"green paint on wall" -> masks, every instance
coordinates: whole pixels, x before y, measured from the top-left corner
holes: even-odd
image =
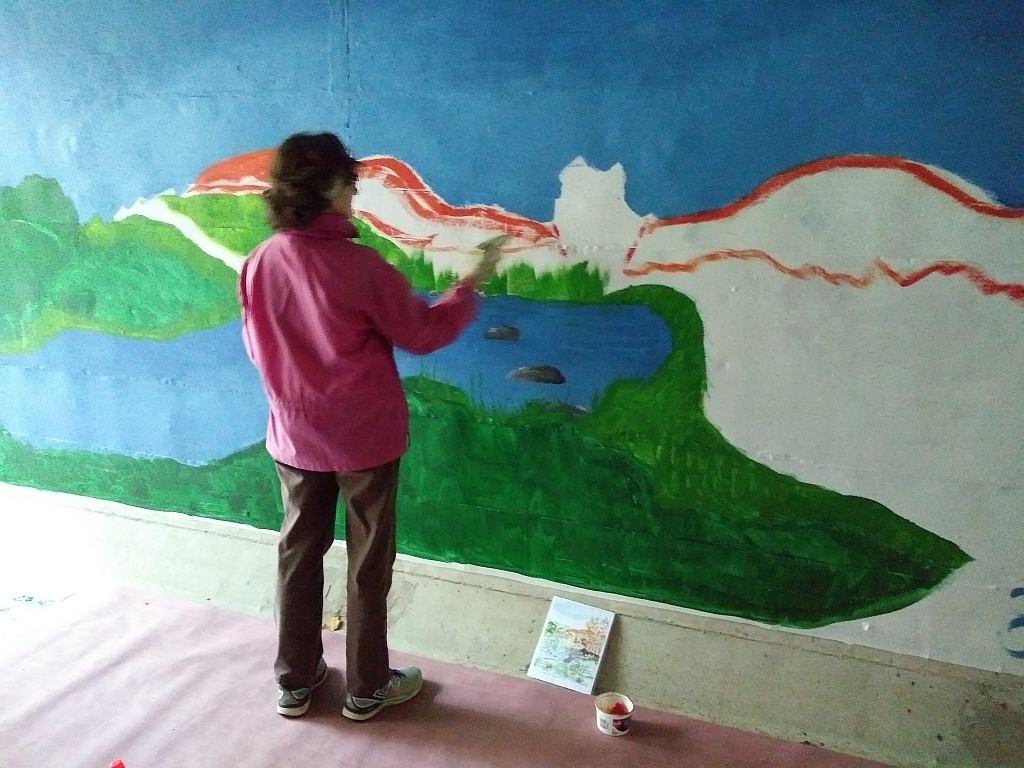
[[[558,269],[538,275],[530,265],[519,263],[503,269],[481,287],[481,292],[487,295],[512,295],[543,300],[558,300],[592,302],[599,300],[604,295],[608,275],[584,263]],[[435,274],[434,267],[421,250],[408,254],[390,240],[377,234],[363,221],[357,218],[353,222],[359,234],[356,241],[376,250],[408,279],[414,289],[422,291],[443,292],[455,282],[457,276],[448,270]]]
[[[896,610],[919,599],[970,558],[956,546],[867,499],[845,496],[773,471],[739,452],[705,419],[701,406],[705,385],[702,323],[691,300],[665,287],[642,286],[611,294],[604,302],[645,304],[664,318],[673,335],[673,350],[651,380],[616,382],[589,415],[538,404],[499,418],[476,408],[473,417],[432,413],[430,402],[455,400],[455,394],[411,387],[412,446],[403,475],[402,539],[405,550],[424,557],[486,565],[575,585],[790,626],[808,627]]]
[[[259,528],[278,528],[282,517],[279,488],[272,461],[260,443],[226,458],[200,467],[185,465],[169,459],[140,459],[112,454],[102,454],[73,450],[40,450],[20,442],[0,428],[0,478],[5,482],[121,502],[148,509],[182,513],[249,524]]]
[[[272,235],[273,231],[266,221],[264,204],[261,195],[202,194],[185,197],[173,195],[163,195],[159,198],[174,211],[185,215],[191,219],[209,236],[216,242],[241,255],[246,255],[261,242]]]
[[[162,339],[223,324],[238,314],[235,292],[236,275],[231,269],[206,255],[173,227],[138,216],[110,223],[95,219],[80,226],[73,205],[53,180],[29,176],[17,187],[0,187],[0,285],[10,286],[0,309],[0,354],[34,351],[62,330],[76,328],[140,338]]]

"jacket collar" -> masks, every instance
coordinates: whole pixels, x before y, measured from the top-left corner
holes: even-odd
[[[344,216],[331,212],[323,212],[305,228],[295,228],[284,230],[289,234],[328,239],[349,239],[357,237],[357,231],[351,222]]]

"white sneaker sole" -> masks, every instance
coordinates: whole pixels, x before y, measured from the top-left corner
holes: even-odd
[[[407,696],[400,699],[393,699],[381,702],[379,706],[364,712],[357,712],[349,709],[346,703],[342,712],[343,716],[354,721],[364,721],[370,719],[387,707],[394,706],[407,702],[414,698],[422,689],[422,683],[421,686]]]
[[[310,706],[312,698],[312,692],[316,690],[325,683],[330,670],[328,670],[317,680],[310,686],[310,694],[302,705],[295,707],[283,707],[278,705],[277,710],[278,714],[288,717],[298,717],[304,715],[308,710]]]
[[[312,696],[308,696],[303,704],[297,707],[283,707],[279,705],[277,707],[278,714],[288,717],[298,717],[303,715],[308,711],[311,702]]]

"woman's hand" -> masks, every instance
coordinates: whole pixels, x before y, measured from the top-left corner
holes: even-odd
[[[464,277],[463,281],[467,283],[475,290],[495,274],[497,265],[501,257],[501,248],[509,239],[509,235],[500,235],[480,243],[477,248],[483,252],[480,260],[471,272]]]

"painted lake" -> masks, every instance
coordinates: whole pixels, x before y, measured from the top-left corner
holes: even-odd
[[[147,341],[87,331],[64,331],[36,353],[0,357],[0,424],[16,438],[40,448],[74,449],[141,457],[163,457],[194,465],[207,463],[263,440],[267,411],[259,380],[242,347],[238,320],[219,327],[192,333],[167,341]],[[479,317],[454,345],[422,358],[399,351],[396,358],[401,376],[423,375],[461,388],[476,402],[490,408],[512,410],[531,400],[545,400],[589,409],[607,386],[615,380],[650,377],[672,349],[669,332],[662,319],[642,305],[600,305],[534,301],[506,296],[485,298]],[[510,370],[533,365],[553,366],[565,376],[561,385],[506,378]],[[520,332],[516,342],[487,339],[484,332],[496,326],[512,326]]]

